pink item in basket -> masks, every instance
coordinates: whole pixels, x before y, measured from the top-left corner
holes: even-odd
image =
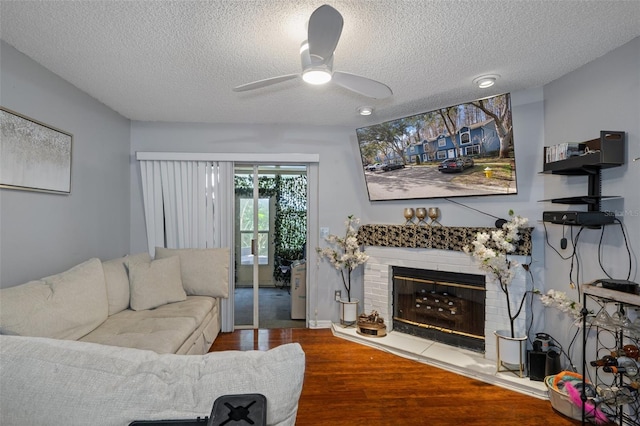
[[[586,415],[593,416],[597,424],[605,424],[609,422],[608,418],[601,410],[596,407],[594,403],[587,401],[584,402],[585,412]],[[576,388],[571,382],[566,382],[564,388],[568,395],[572,403],[581,408],[583,403],[580,392]]]

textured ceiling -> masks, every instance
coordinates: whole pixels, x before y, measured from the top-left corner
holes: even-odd
[[[129,119],[148,121],[231,123],[288,123],[358,127],[500,93],[541,86],[618,47],[640,35],[640,1],[513,1],[442,1],[416,0],[358,1],[340,0],[327,2],[344,16],[344,28],[335,55],[334,70],[350,72],[380,81],[391,87],[395,95],[383,100],[372,100],[334,85],[315,87],[296,79],[270,87],[242,93],[232,92],[232,87],[252,81],[301,71],[298,50],[306,35],[306,23],[310,15],[323,2],[306,0],[122,1],[1,1],[1,39]],[[472,85],[473,78],[485,74],[502,75],[494,87],[480,91]],[[367,118],[356,115],[356,108],[363,105],[375,106],[375,113]]]

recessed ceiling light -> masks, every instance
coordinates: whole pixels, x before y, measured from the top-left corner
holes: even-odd
[[[486,88],[490,87],[494,85],[496,81],[500,76],[496,74],[491,74],[493,75],[486,75],[478,77],[473,80],[473,83],[477,85],[480,88]]]
[[[363,107],[359,107],[358,110],[357,110],[360,115],[367,116],[372,114],[374,108],[366,106],[361,106]]]

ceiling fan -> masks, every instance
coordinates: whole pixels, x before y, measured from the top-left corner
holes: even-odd
[[[341,34],[343,26],[343,18],[337,10],[328,5],[324,5],[313,11],[308,24],[308,40],[303,42],[300,51],[302,66],[302,73],[291,74],[260,80],[235,87],[232,91],[239,92],[257,89],[286,81],[302,76],[303,80],[311,84],[324,84],[331,81],[340,86],[352,91],[371,98],[380,99],[388,97],[393,94],[391,89],[383,83],[361,76],[345,72],[333,71],[333,55]]]

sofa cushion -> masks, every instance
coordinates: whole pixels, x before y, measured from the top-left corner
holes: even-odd
[[[291,343],[266,351],[227,351],[210,353],[203,355],[159,355],[152,352],[80,342],[66,342],[50,339],[0,336],[0,380],[3,392],[0,401],[0,425],[91,425],[95,426],[126,425],[135,420],[192,419],[209,415],[214,401],[222,395],[252,393],[261,393],[267,398],[267,425],[295,425],[298,403],[304,379],[305,357],[299,344]]]
[[[130,286],[128,274],[125,263],[130,260],[150,262],[151,258],[149,254],[145,252],[129,256],[122,257],[102,262],[105,278],[109,307],[108,315],[112,315],[128,308],[130,301]]]
[[[229,293],[229,248],[193,249],[172,249],[156,247],[155,252],[155,258],[160,259],[172,256],[179,256],[181,264],[181,273],[183,285],[188,295],[196,295],[227,298]]]
[[[111,316],[102,324],[80,340],[87,342],[149,350],[159,353],[176,353],[184,343],[202,323],[210,312],[215,308],[218,300],[207,297],[189,296],[187,300],[160,306],[152,310],[143,310],[139,311],[125,310]]]
[[[186,294],[182,284],[180,268],[180,260],[176,255],[165,259],[161,259],[148,262],[142,261],[138,259],[128,259],[127,262],[129,275],[130,289],[130,305],[132,310],[145,310],[154,308],[169,303],[186,300]]]
[[[140,349],[151,350],[157,353],[175,353],[181,346],[185,339],[190,336],[195,329],[195,325],[192,319],[183,317],[171,318],[150,318],[144,317],[134,321],[117,317],[118,313],[109,318],[99,327],[80,340],[86,342],[98,343],[106,345],[135,348]]]
[[[0,290],[0,333],[76,340],[93,330],[108,317],[108,305],[104,274],[102,264],[99,259],[94,258],[75,266],[67,271],[21,285]]]

